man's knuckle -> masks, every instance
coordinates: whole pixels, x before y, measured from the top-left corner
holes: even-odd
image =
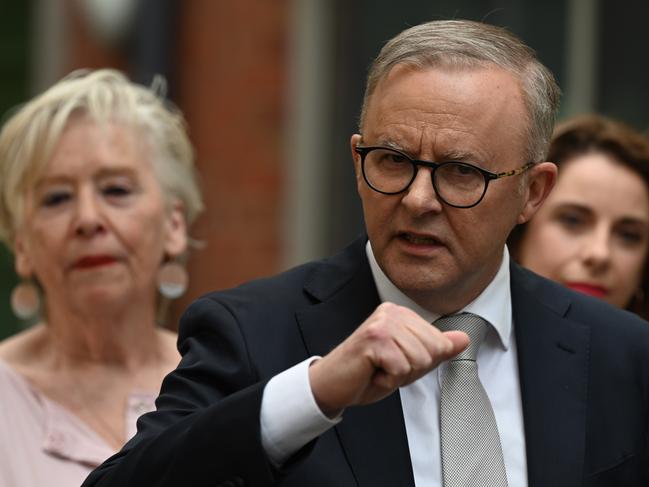
[[[385,328],[381,322],[371,322],[365,329],[365,337],[369,340],[375,342],[380,342],[385,340],[387,336],[387,332]]]

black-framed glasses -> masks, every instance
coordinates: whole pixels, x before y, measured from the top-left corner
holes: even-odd
[[[514,170],[498,173],[494,173],[468,163],[455,161],[434,162],[414,159],[404,153],[394,149],[378,146],[370,146],[366,147],[356,146],[355,150],[361,157],[361,162],[363,177],[370,188],[382,194],[391,195],[406,191],[415,179],[419,167],[427,167],[432,169],[431,174],[432,183],[437,196],[447,205],[458,208],[470,208],[480,203],[486,193],[490,181],[523,173],[536,164],[532,161]]]

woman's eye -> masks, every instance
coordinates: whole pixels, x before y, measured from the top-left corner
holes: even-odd
[[[122,197],[130,195],[132,192],[131,188],[125,185],[111,184],[113,185],[108,185],[103,188],[102,191],[104,195],[114,197]]]
[[[621,232],[620,233],[621,237],[626,241],[633,243],[639,242],[642,238],[638,233],[632,232],[623,231]]]
[[[565,227],[571,229],[576,229],[584,224],[584,218],[578,214],[570,213],[563,213],[558,215],[558,221]]]
[[[621,228],[622,229],[618,229],[617,233],[622,240],[629,245],[634,245],[642,242],[645,240],[645,236],[643,232],[638,230]]]
[[[45,207],[54,207],[59,205],[69,200],[71,196],[70,193],[63,191],[59,191],[55,192],[52,192],[45,195],[42,200],[41,205]]]

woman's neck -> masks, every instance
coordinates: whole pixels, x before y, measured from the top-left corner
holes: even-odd
[[[91,363],[100,363],[129,368],[136,368],[147,362],[160,360],[163,346],[157,332],[153,306],[131,306],[124,310],[94,310],[85,312],[77,310],[73,312],[62,307],[48,306],[47,333],[57,365],[73,367],[85,366]]]

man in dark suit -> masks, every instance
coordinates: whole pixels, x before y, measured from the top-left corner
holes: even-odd
[[[385,46],[370,69],[359,131],[350,141],[368,233],[338,255],[230,290],[204,296],[187,309],[180,327],[179,348],[183,358],[178,368],[165,379],[155,412],[142,416],[137,436],[89,477],[85,486],[199,485],[300,486],[405,486],[496,485],[493,471],[500,469],[497,486],[647,486],[649,481],[649,325],[632,315],[549,282],[511,263],[504,243],[512,227],[532,217],[554,184],[556,167],[544,159],[558,101],[558,90],[552,77],[524,44],[503,29],[467,21],[443,21],[419,25],[400,34]],[[456,433],[444,429],[454,408],[445,406],[446,377],[456,362],[478,363],[483,417],[494,419],[495,432],[483,433],[483,421],[462,424]],[[440,315],[476,316],[485,330],[482,343],[453,328],[444,332]],[[466,451],[448,453],[454,437],[467,437]],[[482,449],[472,451],[473,437]]]

